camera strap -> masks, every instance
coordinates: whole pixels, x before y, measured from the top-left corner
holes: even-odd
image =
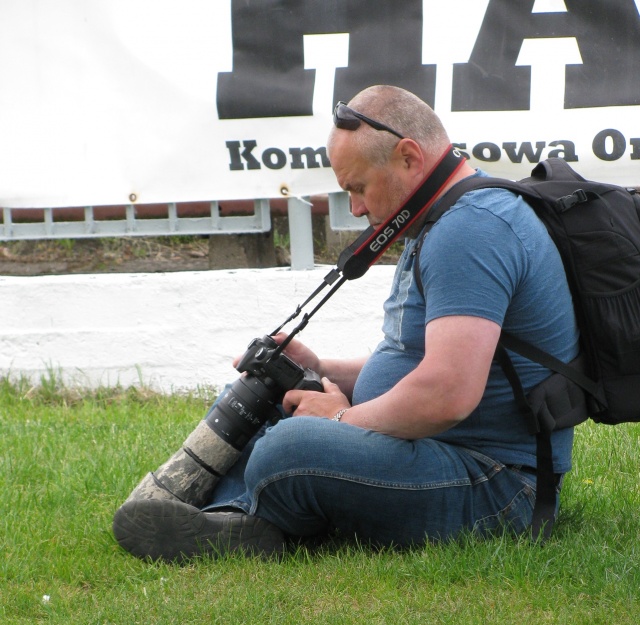
[[[438,162],[400,208],[396,211],[380,226],[376,228],[370,226],[351,244],[339,255],[336,269],[348,280],[360,278],[401,235],[429,208],[447,185],[452,177],[465,162],[465,158],[457,148],[449,146]]]
[[[454,175],[465,162],[465,158],[459,150],[450,145],[419,186],[415,189],[404,203],[380,226],[376,228],[370,226],[352,243],[340,253],[336,267],[325,276],[323,282],[291,316],[270,334],[275,335],[288,323],[299,315],[302,309],[311,301],[327,286],[334,285],[310,313],[306,313],[299,324],[279,347],[278,353],[284,350],[293,337],[305,327],[309,320],[345,281],[360,278],[401,235],[416,222],[419,217],[430,208]]]

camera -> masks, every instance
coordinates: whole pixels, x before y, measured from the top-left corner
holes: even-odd
[[[278,421],[283,415],[278,407],[287,391],[294,389],[323,391],[323,386],[318,374],[310,369],[304,369],[279,350],[279,345],[268,335],[251,342],[236,368],[241,373],[246,374],[237,379],[222,398],[214,405],[205,418],[208,425],[226,442],[239,450],[243,449],[266,421]]]
[[[184,442],[181,449],[154,472],[148,474],[133,492],[128,499],[175,498],[200,506],[205,505],[218,481],[234,464],[247,444],[267,421],[275,422],[283,416],[279,407],[286,392],[293,389],[322,391],[323,387],[319,375],[311,370],[302,367],[286,356],[270,335],[252,341],[236,368],[242,374],[210,409],[204,418]]]

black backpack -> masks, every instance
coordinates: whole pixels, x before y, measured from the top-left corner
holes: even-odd
[[[429,212],[419,246],[435,222],[466,192],[481,188],[506,188],[523,197],[544,223],[562,258],[572,296],[581,337],[581,354],[574,362],[566,364],[534,346],[503,331],[495,357],[513,388],[517,402],[528,419],[530,432],[537,435],[537,494],[532,526],[534,537],[549,537],[555,516],[557,479],[553,472],[550,435],[553,430],[577,425],[589,418],[604,424],[640,421],[640,196],[635,189],[586,180],[578,174],[562,159],[552,158],[537,164],[530,177],[516,182],[496,178],[472,177],[464,179],[449,190]],[[535,388],[526,397],[506,349],[543,365],[556,373]],[[418,266],[419,248],[414,265],[415,278],[422,290]]]

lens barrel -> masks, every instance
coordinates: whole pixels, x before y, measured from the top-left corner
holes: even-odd
[[[322,391],[322,384],[318,375],[303,368],[278,351],[278,345],[270,336],[253,340],[238,366],[238,370],[243,373],[217,401],[175,454],[154,472],[147,474],[127,499],[176,499],[197,507],[202,507],[209,503],[215,486],[237,460],[244,448],[266,422],[279,420],[282,416],[278,407],[287,391],[296,388]]]
[[[245,375],[236,380],[222,398],[214,405],[206,416],[205,421],[214,432],[227,443],[237,449],[242,450],[258,431],[264,423],[270,420],[278,420],[282,416],[275,403],[281,400],[281,390],[252,375]]]

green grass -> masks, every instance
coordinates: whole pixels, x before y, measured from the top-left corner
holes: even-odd
[[[574,471],[567,478],[563,492],[563,513],[550,542],[543,547],[504,536],[482,542],[470,536],[450,544],[432,545],[406,552],[374,551],[353,544],[335,543],[313,551],[301,548],[278,563],[232,556],[221,560],[198,560],[185,567],[145,563],[127,555],[115,543],[110,528],[113,513],[140,478],[174,451],[202,417],[212,397],[203,391],[187,396],[161,396],[135,389],[107,389],[85,394],[61,387],[53,376],[34,389],[23,381],[0,381],[0,624],[48,623],[73,624],[309,623],[364,624],[444,623],[461,624],[636,624],[640,618],[640,425],[629,424],[613,428],[588,424],[577,429]]]

